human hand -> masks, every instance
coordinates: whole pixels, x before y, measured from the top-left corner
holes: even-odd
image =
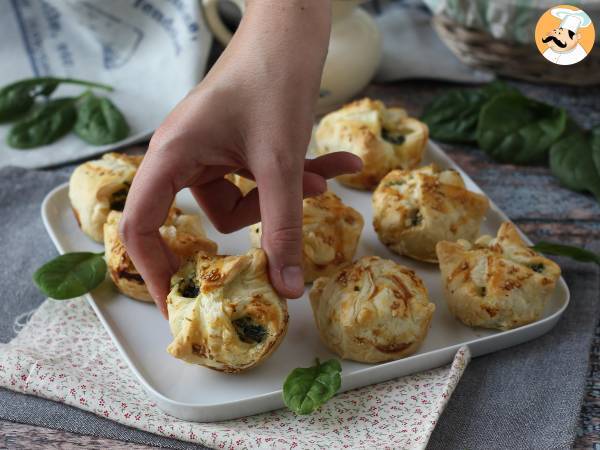
[[[161,238],[158,230],[165,220],[177,192],[187,186],[218,231],[228,233],[262,220],[263,228],[262,245],[268,257],[270,281],[281,295],[290,298],[300,297],[304,289],[302,269],[302,197],[321,194],[326,188],[326,178],[361,170],[361,160],[347,152],[334,153],[312,160],[305,160],[329,34],[329,4],[321,0],[249,0],[247,11],[232,41],[206,77],[170,114],[153,136],[148,150],[129,191],[120,230],[129,255],[146,283],[150,293],[165,316],[170,277],[178,268],[178,262]],[[239,170],[254,177],[258,187],[244,197],[237,187],[224,178],[225,174]]]

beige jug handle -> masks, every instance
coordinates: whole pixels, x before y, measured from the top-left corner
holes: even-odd
[[[219,0],[202,0],[202,5],[205,19],[210,30],[221,44],[225,46],[228,44],[232,37],[231,31],[226,27],[221,18],[218,10]],[[244,1],[240,0],[237,1],[233,0],[233,3],[237,5],[243,13]]]

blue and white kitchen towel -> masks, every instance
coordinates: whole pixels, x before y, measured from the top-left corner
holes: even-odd
[[[0,86],[22,78],[37,76],[51,76],[82,78],[112,85],[115,91],[106,94],[124,113],[131,127],[130,136],[120,144],[125,145],[148,137],[170,111],[203,76],[212,37],[203,22],[199,2],[195,0],[4,0],[0,2],[0,57],[3,62],[0,74]],[[91,146],[70,134],[52,145],[29,150],[13,150],[4,143],[9,126],[0,125],[0,166],[13,165],[31,168],[46,167],[80,159],[101,153],[116,146]],[[55,95],[76,95],[81,92],[81,87],[64,86],[59,88]]]

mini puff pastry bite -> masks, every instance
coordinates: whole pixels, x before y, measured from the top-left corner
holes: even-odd
[[[485,196],[469,191],[466,187],[460,175],[454,170],[441,170],[434,165],[430,165],[410,171],[393,170],[383,179],[373,194],[372,201],[374,211],[373,226],[381,242],[395,252],[421,261],[437,262],[435,247],[438,242],[443,240],[454,241],[461,239],[473,240],[478,236],[480,225],[489,206],[489,202]]]
[[[317,327],[324,343],[333,351],[343,358],[366,363],[374,363],[403,358],[415,352],[426,337],[435,307],[429,300],[428,292],[421,279],[411,270],[392,261],[373,256],[363,258],[328,277],[323,277],[316,280],[310,293],[310,299]]]
[[[340,198],[332,192],[328,191],[318,196],[304,199],[303,204],[303,266],[305,283],[311,282],[320,276],[324,276],[332,273],[342,266],[349,263],[353,260],[363,227],[364,221],[360,213],[342,202]],[[250,227],[251,244],[255,247],[261,247],[261,222]]]
[[[118,230],[122,214],[118,211],[111,211],[104,226],[104,233],[105,255],[110,276],[119,291],[132,298],[143,301],[149,302],[153,301],[141,276],[133,264],[120,238]],[[171,208],[167,219],[159,231],[163,240],[175,255],[184,260],[200,252],[213,255],[217,252],[217,244],[206,237],[200,218],[196,215],[183,214],[178,208]]]
[[[340,182],[351,187],[369,190],[374,189],[382,178],[390,171],[396,169],[412,169],[420,163],[428,138],[428,129],[426,124],[408,116],[404,109],[396,107],[386,108],[383,102],[366,98],[347,105],[325,116],[321,121],[316,131],[315,138],[316,144],[315,153],[319,155],[339,151],[348,151],[360,157],[363,163],[363,168],[360,173],[342,175],[337,177]]]
[[[540,318],[547,300],[553,292],[561,271],[557,264],[534,251],[525,244],[513,224],[505,221],[501,226],[495,239],[490,236],[482,236],[473,244],[463,240],[456,242],[441,242],[437,244],[437,251],[447,303],[450,311],[453,315],[468,326],[507,330],[533,322]]]
[[[103,242],[103,227],[110,210],[122,211],[130,186],[143,157],[140,155],[132,156],[116,153],[107,153],[100,159],[86,162],[75,169],[70,179],[69,186],[69,197],[74,214],[80,227],[84,233],[96,241]]]
[[[248,369],[265,360],[280,344],[287,330],[288,316],[286,300],[279,296],[269,282],[267,271],[267,261],[265,253],[259,249],[252,249],[247,254],[238,256],[210,256],[199,254],[183,265],[171,281],[171,290],[167,298],[169,321],[173,339],[167,350],[173,356],[189,363],[202,365],[220,371],[233,373]]]

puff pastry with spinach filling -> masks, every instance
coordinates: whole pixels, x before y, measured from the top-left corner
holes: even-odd
[[[74,214],[80,227],[84,233],[96,241],[103,242],[103,227],[110,211],[123,211],[127,195],[133,179],[142,160],[143,156],[139,155],[132,156],[116,153],[107,153],[100,159],[86,162],[77,167],[71,176],[69,184],[69,197]]]
[[[193,364],[197,364],[225,372],[239,372],[250,368],[265,360],[280,344],[287,330],[288,316],[286,300],[279,296],[269,282],[267,271],[267,261],[265,253],[259,249],[252,249],[246,255],[232,256],[211,256],[200,254],[185,263],[172,279],[170,292],[167,298],[169,321],[173,339],[167,350],[173,356]]]
[[[522,240],[515,226],[509,222],[505,222],[500,227],[496,238],[486,235],[479,238],[473,243],[463,240],[456,242],[443,241],[437,244],[437,250],[445,295],[450,312],[468,326],[506,330],[521,326],[538,320],[542,314],[546,303],[552,294],[561,272],[557,264],[534,251]]]
[[[149,302],[153,301],[141,276],[133,264],[119,235],[118,228],[122,213],[117,211],[111,211],[104,226],[104,232],[105,254],[109,273],[118,290],[128,296],[135,299]],[[171,208],[166,221],[159,229],[160,234],[165,243],[175,255],[184,260],[200,252],[213,255],[217,252],[217,244],[206,237],[200,217],[196,215],[184,214],[177,208]]]

